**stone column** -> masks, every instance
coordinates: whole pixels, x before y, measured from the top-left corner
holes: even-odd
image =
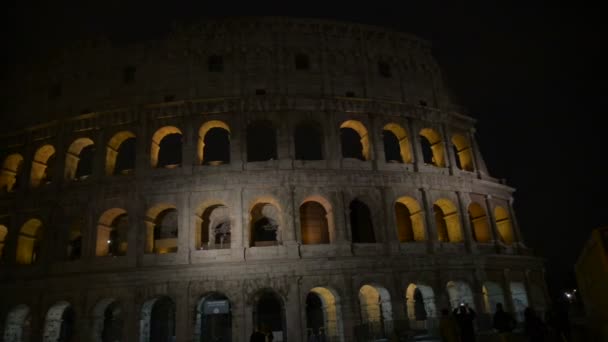
[[[490,229],[493,242],[496,252],[500,252],[500,239],[497,228],[496,221],[491,201],[492,197],[491,195],[485,195],[485,203],[487,216],[490,224]]]
[[[517,248],[521,250],[524,245],[523,239],[515,213],[513,208],[513,204],[514,200],[512,196],[509,200],[508,207],[509,216],[512,224],[512,226],[514,237],[514,243]]]
[[[343,281],[345,285],[343,288],[342,297],[340,300],[344,337],[344,341],[354,341],[355,327],[361,323],[358,296],[358,290],[353,287],[351,275],[345,274],[343,277]]]
[[[464,196],[461,191],[456,191],[459,208],[462,226],[463,228],[464,241],[465,247],[469,253],[475,253],[477,250],[476,242],[474,241],[473,237],[471,224],[469,218],[468,211],[465,205],[465,201]]]
[[[427,238],[427,251],[430,253],[434,253],[437,248],[438,239],[438,235],[436,223],[434,219],[433,210],[433,203],[432,203],[427,188],[420,188],[421,196],[423,204],[426,228]]]
[[[181,128],[183,133],[182,137],[183,141],[182,148],[182,157],[181,174],[188,175],[192,174],[194,165],[199,163],[196,157],[196,149],[198,140],[198,136],[195,131],[191,117],[188,117],[181,121]],[[178,250],[179,253],[179,247]]]
[[[288,341],[300,342],[304,341],[303,336],[305,330],[302,325],[302,318],[300,314],[300,309],[302,306],[300,295],[301,277],[292,277],[289,280],[288,288],[289,287],[288,295],[286,299],[285,308],[285,319],[286,331],[284,334]]]
[[[444,123],[440,127],[440,133],[442,137],[442,141],[445,153],[444,159],[446,158],[447,165],[446,165],[449,169],[450,174],[453,175],[459,172],[458,165],[456,161],[457,156],[455,156],[453,149],[451,140],[446,127]]]
[[[424,164],[424,158],[421,143],[421,137],[419,133],[420,129],[419,125],[417,120],[409,119],[408,117],[408,132],[411,138],[410,137],[412,152],[414,157],[414,161],[413,163],[415,171],[419,171],[423,168]]]
[[[141,312],[141,307],[137,305],[136,300],[134,296],[130,295],[131,296],[127,297],[120,303],[123,310],[123,331],[122,333],[124,341],[139,341],[140,322]]]
[[[171,287],[174,292],[175,304],[175,330],[176,342],[185,342],[191,339],[192,335],[191,327],[190,322],[188,319],[190,309],[188,306],[188,294],[187,283],[174,283]]]
[[[504,303],[504,305],[505,311],[515,314],[514,309],[512,294],[510,284],[510,270],[508,269],[504,269],[503,271],[503,275],[502,284],[504,291],[504,295],[506,303]]]

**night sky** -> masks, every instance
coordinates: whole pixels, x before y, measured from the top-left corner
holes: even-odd
[[[608,182],[602,167],[606,154],[603,126],[599,114],[599,76],[592,63],[602,41],[599,32],[599,11],[592,9],[545,7],[524,2],[521,6],[505,1],[502,5],[488,4],[465,7],[431,1],[401,2],[389,6],[377,1],[358,4],[350,2],[328,8],[329,3],[299,2],[291,9],[286,1],[280,6],[251,1],[241,4],[224,1],[204,6],[202,1],[165,1],[163,6],[148,1],[126,6],[117,1],[102,1],[104,7],[80,4],[62,5],[57,2],[28,8],[24,1],[19,4],[3,3],[2,57],[5,61],[1,77],[6,80],[13,65],[52,46],[60,46],[72,40],[103,35],[118,43],[156,37],[169,31],[174,23],[187,24],[210,16],[233,15],[278,15],[332,19],[383,26],[416,34],[431,41],[447,82],[459,100],[478,121],[477,138],[491,175],[506,179],[509,185],[517,188],[515,209],[526,243],[546,259],[550,289],[554,294],[574,286],[573,265],[592,228],[608,224]],[[2,111],[4,117],[10,125],[10,116]]]

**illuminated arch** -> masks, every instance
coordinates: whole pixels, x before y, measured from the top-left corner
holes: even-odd
[[[42,238],[42,222],[37,219],[30,219],[22,225],[19,233],[17,245],[16,260],[17,264],[31,264],[36,261],[39,256],[40,249],[40,245]]]
[[[69,302],[61,301],[52,306],[48,311],[45,318],[43,338],[43,342],[71,341],[75,330],[75,313]]]
[[[386,288],[375,285],[363,285],[360,289],[358,294],[361,313],[362,323],[370,326],[379,325],[379,329],[386,333],[390,333],[391,326],[385,323],[392,321],[392,310],[390,294]]]
[[[76,139],[70,146],[66,154],[65,169],[64,175],[66,180],[72,180],[77,178],[79,172],[83,167],[87,167],[92,169],[92,164],[87,166],[81,165],[83,154],[86,149],[94,146],[94,142],[89,138],[84,138]],[[92,163],[92,159],[87,160]]]
[[[447,290],[450,303],[452,310],[458,307],[460,303],[464,303],[468,305],[475,310],[475,304],[473,299],[473,295],[470,286],[466,282],[460,281],[449,281],[446,285]]]
[[[456,151],[457,166],[462,170],[469,171],[474,171],[473,155],[469,140],[463,135],[459,134],[454,134],[451,139]]]
[[[456,206],[450,201],[446,199],[439,199],[434,203],[433,208],[436,222],[439,241],[446,242],[462,242],[463,239],[458,210]]]
[[[16,184],[22,169],[23,162],[24,158],[20,154],[16,153],[8,156],[4,159],[0,173],[0,191],[4,190],[10,192],[14,190]]]
[[[96,250],[96,256],[118,256],[127,254],[128,242],[128,237],[127,239],[129,222],[128,220],[127,211],[121,208],[114,208],[107,210],[100,216],[97,227]]]
[[[199,129],[197,151],[200,164],[212,164],[220,162],[225,163],[229,163],[230,159],[230,134],[231,132],[229,127],[225,122],[217,120],[211,120],[204,123]],[[206,143],[207,134],[212,130],[222,130],[226,136],[226,142],[227,146],[222,146],[220,142],[210,145]],[[218,150],[216,154],[221,154],[223,158],[221,160],[209,159],[207,151],[209,149]]]
[[[0,225],[0,261],[3,257],[3,255],[6,238],[8,234],[8,229],[6,226],[2,225]]]
[[[121,147],[125,141],[131,139],[135,139],[135,134],[129,131],[120,131],[113,136],[108,142],[106,147],[105,170],[105,175],[112,175],[119,171],[124,171],[122,170],[117,170],[117,160],[121,152]],[[135,163],[132,164],[135,165]]]
[[[371,159],[370,150],[370,142],[367,129],[360,121],[354,120],[347,120],[340,125],[341,136],[342,154],[343,157],[350,157],[349,155],[345,155],[345,151],[350,147],[346,145],[351,143],[344,135],[345,131],[349,129],[355,131],[358,135],[361,146],[361,154],[362,160],[366,161]]]
[[[435,318],[437,315],[434,292],[432,288],[429,286],[421,284],[416,284],[412,283],[407,286],[406,293],[407,312],[409,320],[425,320],[428,318]]]
[[[426,241],[426,236],[424,222],[424,213],[417,201],[411,197],[399,197],[395,203],[395,212],[398,237],[400,242],[417,241]]]
[[[195,216],[196,220],[195,239],[195,247],[198,249],[225,249],[231,247],[232,227],[232,220],[230,216],[229,208],[222,203],[218,202],[212,202],[200,207]]]
[[[413,159],[410,145],[406,130],[401,126],[395,123],[388,123],[383,128],[384,131],[388,131],[392,133],[396,139],[398,143],[399,152],[401,157],[401,162],[406,163],[412,163]],[[387,153],[386,149],[387,141],[385,136],[385,154]]]
[[[487,243],[491,241],[492,237],[490,232],[490,228],[488,220],[486,213],[484,209],[480,204],[474,202],[469,205],[468,212],[474,238],[476,242],[483,243]]]
[[[335,290],[325,287],[315,287],[309,291],[306,299],[307,305],[308,303],[309,296],[313,295],[317,297],[320,302],[321,306],[320,308],[322,316],[324,335],[332,341],[344,341],[341,306],[339,296]],[[320,322],[311,322],[313,320],[307,309],[307,329],[312,331],[318,334],[318,326]]]
[[[174,205],[166,204],[158,204],[147,211],[145,223],[146,223],[146,237],[145,252],[161,254],[177,252],[178,246],[177,234],[179,233],[179,221],[177,209]]]
[[[497,206],[494,210],[495,219],[496,221],[496,225],[498,232],[501,241],[508,245],[513,244],[514,240],[512,224],[507,210],[501,206]]]
[[[441,136],[438,132],[431,128],[423,128],[419,134],[423,139],[426,139],[426,143],[423,142],[422,146],[423,148],[423,154],[429,154],[425,151],[426,147],[430,149],[430,154],[431,160],[425,160],[425,163],[431,164],[438,167],[445,167],[445,163],[444,150],[443,144]],[[425,144],[428,143],[428,146]]]
[[[183,135],[181,130],[176,127],[172,126],[165,126],[158,129],[154,134],[152,138],[151,145],[151,166],[154,168],[159,167],[159,156],[161,148],[160,144],[166,137],[170,135],[175,134]]]
[[[27,305],[21,304],[15,307],[8,313],[4,330],[4,337],[3,341],[8,342],[15,342],[30,341],[30,332],[29,330],[31,317],[30,314],[30,309]]]
[[[55,148],[51,145],[42,145],[35,153],[32,163],[31,171],[30,182],[31,187],[35,188],[39,186],[48,182],[52,181],[52,161],[54,160],[55,152]]]

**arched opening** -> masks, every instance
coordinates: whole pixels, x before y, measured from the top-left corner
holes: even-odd
[[[474,171],[473,157],[471,148],[468,139],[464,136],[460,134],[456,134],[452,136],[452,142],[454,149],[456,157],[456,163],[458,168],[462,170],[469,171]]]
[[[395,203],[395,211],[398,237],[400,242],[425,241],[425,232],[423,211],[416,200],[410,197],[400,197]]]
[[[21,175],[23,163],[24,158],[19,154],[11,154],[5,158],[0,171],[0,192],[11,192],[17,190],[20,182],[19,180]]]
[[[368,206],[364,203],[357,199],[355,199],[349,204],[350,214],[351,234],[353,243],[375,243],[376,239],[373,224],[371,213]]]
[[[370,143],[367,129],[365,127],[361,122],[354,120],[349,120],[342,123],[340,127],[340,138],[343,158],[351,158],[358,159],[363,161],[370,160]]]
[[[51,145],[44,145],[37,150],[33,158],[31,171],[30,182],[31,187],[35,188],[41,185],[49,184],[52,180],[52,173],[54,168],[55,160],[55,148]]]
[[[30,333],[31,319],[30,310],[27,305],[20,304],[10,311],[7,316],[4,331],[4,337],[3,341],[8,342],[30,342]]]
[[[500,238],[502,242],[508,245],[512,245],[514,241],[512,225],[507,211],[504,207],[497,206],[494,210],[495,217],[497,230]]]
[[[324,287],[315,287],[307,294],[306,301],[306,315],[307,341],[317,337],[316,341],[343,341],[343,337],[342,316],[340,308],[339,298],[334,291]]]
[[[104,212],[99,219],[97,227],[96,256],[119,256],[126,255],[128,246],[128,234],[129,220],[126,210],[119,208],[113,208]]]
[[[510,287],[512,302],[516,319],[520,322],[524,322],[524,313],[525,309],[529,306],[528,297],[525,286],[523,282],[511,282],[509,285]]]
[[[226,249],[231,247],[231,222],[228,207],[219,204],[207,207],[203,212],[201,216],[197,218],[196,245],[196,249]]]
[[[251,246],[261,247],[266,246],[274,246],[279,244],[279,221],[280,223],[279,210],[273,204],[267,203],[257,203],[252,209],[250,214],[251,230]]]
[[[41,221],[37,219],[30,219],[24,223],[20,230],[17,245],[16,262],[19,264],[31,264],[37,261],[39,257],[43,230]]]
[[[303,244],[326,244],[330,243],[330,237],[327,211],[321,203],[313,201],[307,201],[300,206],[301,239]]]
[[[106,175],[114,175],[129,174],[135,169],[136,147],[136,141],[135,134],[129,131],[122,131],[115,134],[108,143],[106,149],[106,160],[105,167]]]
[[[432,165],[439,167],[445,167],[445,160],[444,156],[443,143],[440,134],[433,129],[429,128],[425,128],[420,131],[420,136],[423,158],[424,163]]]
[[[491,236],[489,224],[486,213],[482,206],[474,202],[469,205],[468,212],[471,225],[472,229],[473,237],[477,242],[482,243],[487,243],[491,241]]]
[[[75,320],[75,314],[71,305],[66,302],[58,302],[50,308],[46,315],[43,338],[43,342],[75,342],[74,336]]]
[[[363,325],[367,326],[367,330],[370,336],[368,337],[388,337],[390,334],[390,326],[388,322],[392,322],[392,310],[389,292],[383,287],[368,285],[363,285],[359,291],[359,300],[361,317],[361,321]]]
[[[429,318],[435,318],[437,313],[436,310],[434,292],[430,286],[419,284],[412,284],[414,283],[408,285],[406,292],[406,299],[408,318],[413,321],[423,321]]]
[[[175,303],[168,297],[163,296],[151,299],[145,302],[142,308],[142,314],[140,324],[140,342],[164,342],[175,341]]]
[[[176,253],[178,248],[177,240],[178,236],[178,214],[177,210],[173,205],[162,204],[154,207],[147,212],[146,224],[147,228],[146,237],[146,244],[145,253],[152,253],[161,254],[170,253]]]
[[[71,143],[66,154],[65,169],[65,180],[81,180],[85,179],[91,175],[93,170],[93,162],[95,149],[94,148],[94,142],[89,138],[80,138]]]
[[[470,307],[475,310],[475,304],[474,304],[472,292],[469,285],[462,281],[449,281],[446,286],[450,303],[452,309],[456,309],[462,303],[466,304]]]
[[[247,129],[247,162],[254,162],[276,160],[277,156],[276,130],[272,122],[268,120],[257,120],[248,124]]]
[[[483,283],[482,289],[484,308],[485,313],[490,314],[494,314],[496,311],[496,304],[500,303],[503,304],[505,303],[505,299],[503,289],[498,283],[488,281]]]
[[[273,341],[286,341],[287,336],[284,308],[282,299],[273,290],[262,290],[258,295],[255,303],[253,315],[253,321],[256,326],[263,331],[272,333],[274,337]]]
[[[93,323],[92,336],[94,342],[113,342],[122,340],[123,328],[123,311],[119,302],[112,298],[106,298],[99,301],[95,307],[93,313]]]
[[[155,168],[171,168],[180,167],[182,162],[182,146],[183,138],[181,130],[173,126],[165,126],[156,131],[152,138],[151,151],[151,166]]]
[[[194,341],[198,342],[211,341],[232,341],[232,321],[231,306],[229,300],[225,295],[218,293],[214,293],[203,297],[197,306],[196,311],[196,323]]]
[[[405,129],[399,125],[394,123],[389,123],[383,127],[383,137],[386,163],[387,162],[412,163],[413,159],[409,142]]]
[[[230,163],[230,130],[227,124],[218,120],[211,120],[203,124],[199,130],[198,147],[199,161],[204,165],[218,165]]]
[[[84,219],[80,218],[74,220],[70,226],[68,238],[67,251],[67,256],[68,260],[76,260],[81,258],[82,254],[82,232],[85,224]]]
[[[310,121],[306,121],[298,124],[295,128],[294,136],[295,144],[295,160],[323,160],[323,138],[321,126],[316,122]]]
[[[456,206],[450,201],[446,199],[439,199],[434,203],[433,207],[437,228],[438,240],[442,242],[449,242],[458,243],[463,241],[462,232],[458,212]]]
[[[5,245],[6,238],[8,234],[8,229],[6,226],[2,225],[0,225],[0,260],[4,259],[3,258],[3,254]]]

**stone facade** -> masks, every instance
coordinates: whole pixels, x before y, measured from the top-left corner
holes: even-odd
[[[474,120],[454,109],[428,43],[412,36],[367,26],[309,20],[261,18],[216,21],[174,33],[166,39],[117,47],[98,42],[76,47],[49,61],[44,72],[33,67],[15,88],[14,115],[22,116],[25,129],[0,136],[2,166],[0,204],[0,335],[7,341],[20,341],[27,334],[31,341],[63,341],[68,320],[73,341],[105,341],[108,307],[113,303],[121,308],[122,341],[153,341],[154,307],[163,298],[172,303],[176,341],[200,341],[205,298],[224,298],[229,301],[232,341],[246,341],[262,317],[257,304],[269,293],[281,304],[283,340],[304,342],[312,324],[307,317],[307,296],[313,292],[322,301],[323,330],[337,341],[352,341],[366,334],[391,334],[418,328],[435,329],[439,310],[466,301],[479,312],[478,329],[486,328],[495,302],[503,302],[510,311],[521,312],[528,304],[542,311],[547,301],[542,262],[523,243],[513,208],[513,189],[489,175],[475,140]],[[303,121],[317,126],[321,160],[296,159],[301,142],[295,132]],[[266,122],[274,134],[275,156],[252,162],[251,153],[260,141],[253,140],[255,122]],[[206,137],[214,129],[229,136],[229,161],[205,160],[215,143]],[[181,162],[162,164],[165,137],[180,135]],[[134,138],[133,167],[115,173],[122,142]],[[358,134],[361,158],[344,158],[349,133]],[[276,239],[258,240],[260,218],[266,219]],[[90,154],[92,169],[79,177],[86,149]],[[415,314],[416,301],[424,303],[425,318]],[[320,205],[306,212],[302,206],[313,201]],[[400,153],[389,157],[391,147]]]

